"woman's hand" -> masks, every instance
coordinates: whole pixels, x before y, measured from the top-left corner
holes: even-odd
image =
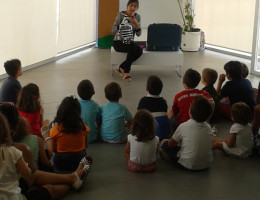
[[[133,17],[128,17],[130,18],[130,22],[135,25],[135,28],[136,30],[139,29],[139,24],[135,17],[136,16],[131,16]]]

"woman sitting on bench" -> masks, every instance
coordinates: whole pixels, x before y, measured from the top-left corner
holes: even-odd
[[[112,28],[112,33],[116,35],[113,42],[113,46],[116,51],[121,52],[126,52],[127,54],[126,60],[122,63],[120,65],[118,71],[125,81],[131,82],[132,80],[130,74],[131,67],[132,63],[133,62],[139,58],[142,54],[142,49],[137,45],[133,42],[134,38],[134,35],[141,36],[140,19],[141,19],[139,14],[135,13],[139,6],[139,4],[138,0],[129,0],[127,4],[127,10],[118,13]]]

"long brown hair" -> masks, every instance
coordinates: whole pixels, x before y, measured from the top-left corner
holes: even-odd
[[[3,144],[9,146],[13,145],[12,144],[12,140],[10,134],[9,126],[7,121],[3,114],[0,113],[0,142],[1,146]]]
[[[19,95],[17,103],[17,107],[20,111],[25,112],[35,112],[40,110],[41,109],[40,96],[39,92],[39,88],[36,84],[32,83],[30,83],[28,84],[22,88],[21,94]]]
[[[137,137],[137,141],[145,142],[154,138],[156,134],[156,124],[154,118],[149,111],[148,111],[144,109],[140,109],[135,115],[133,119],[132,130],[132,135],[134,135]]]

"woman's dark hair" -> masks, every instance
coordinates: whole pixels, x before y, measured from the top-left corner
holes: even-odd
[[[224,69],[226,72],[226,74],[229,74],[232,79],[238,79],[242,78],[242,64],[238,61],[230,61],[224,65]]]
[[[238,102],[238,103],[233,104],[231,108],[231,117],[232,117],[234,122],[239,123],[245,125],[251,122],[251,118],[252,118],[250,107],[246,104],[242,102]]]
[[[105,92],[105,96],[109,101],[114,102],[118,102],[120,98],[122,95],[122,93],[121,88],[119,84],[115,82],[110,82],[112,83],[107,84],[104,90]]]
[[[137,141],[145,142],[154,138],[156,134],[156,124],[154,118],[149,111],[148,111],[144,109],[139,109],[141,110],[138,110],[133,119],[132,128],[132,135],[134,135],[137,137]]]
[[[139,1],[137,0],[129,0],[127,4],[127,8],[131,3],[137,3],[137,7],[139,8]]]
[[[30,83],[23,87],[17,101],[17,108],[23,112],[35,112],[40,110],[41,109],[40,96],[39,92],[39,88],[36,84],[32,83]]]
[[[19,142],[26,136],[30,134],[29,129],[29,125],[26,119],[21,116],[19,116],[18,119],[18,125],[16,130],[12,137],[13,141],[15,142]]]
[[[0,113],[0,144],[7,145],[7,146],[11,146],[12,144],[12,140],[10,135],[10,131],[8,126],[8,122],[3,114]]]
[[[17,128],[18,123],[18,119],[19,115],[17,110],[15,106],[8,104],[4,104],[0,105],[0,111],[5,117],[8,122],[11,137],[13,136]]]
[[[147,82],[147,88],[149,92],[149,94],[154,95],[159,95],[161,93],[163,86],[163,84],[160,78],[156,76],[152,75],[153,76],[149,76]]]
[[[59,126],[59,131],[62,132],[69,134],[76,134],[80,132],[82,130],[86,130],[85,126],[81,118],[81,108],[80,104],[77,99],[73,96],[68,96],[70,97],[65,97],[58,108],[56,116],[54,120],[51,124],[50,126],[55,125],[56,122]]]

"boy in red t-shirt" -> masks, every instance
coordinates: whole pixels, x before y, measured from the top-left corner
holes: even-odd
[[[214,101],[212,97],[205,91],[197,89],[195,89],[198,85],[201,79],[201,76],[197,71],[190,68],[185,73],[183,79],[183,86],[185,89],[175,95],[172,107],[168,112],[168,118],[170,119],[171,123],[171,132],[173,133],[178,126],[182,123],[190,119],[189,112],[190,106],[195,96],[199,95],[203,95],[210,100],[211,103],[214,108]]]

